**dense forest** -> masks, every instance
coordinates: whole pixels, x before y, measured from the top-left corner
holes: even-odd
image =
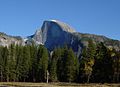
[[[78,59],[75,54],[72,49],[72,48],[66,46],[59,48],[61,47],[56,48],[51,52],[50,52],[42,45],[37,46],[33,45],[28,45],[24,46],[16,45],[13,44],[8,47],[5,47],[1,46],[0,49],[0,81],[3,82],[7,82],[11,81],[18,82],[45,82],[47,78],[47,74],[49,71],[49,81],[52,82],[69,82],[88,83],[110,83],[114,82],[115,83],[119,83],[120,81],[120,52],[112,48],[108,48],[102,43],[94,44],[91,39],[88,42],[88,46],[83,48],[81,55],[80,55]]]

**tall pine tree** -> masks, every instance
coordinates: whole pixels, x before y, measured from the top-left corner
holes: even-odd
[[[94,64],[94,57],[96,52],[95,45],[92,40],[89,40],[88,42],[88,46],[83,49],[81,58],[80,63],[80,79],[84,79],[81,81],[89,83],[90,79],[92,74],[93,68],[92,68]]]
[[[37,64],[37,80],[42,82],[45,81],[46,81],[47,74],[46,76],[47,72],[48,66],[48,52],[46,48],[44,46],[40,45],[38,49],[37,58],[38,63]]]
[[[99,43],[101,44],[98,44],[95,58],[95,63],[93,67],[93,79],[94,77],[93,81],[98,82],[104,83],[105,82],[110,82],[111,81],[112,71],[112,59],[109,55],[108,53],[108,49],[106,47],[103,43]]]
[[[52,57],[50,61],[50,71],[49,69],[50,73],[50,80],[54,82],[57,81],[58,81],[57,74],[57,66],[58,60],[61,56],[61,49],[59,48],[55,48],[53,51]]]

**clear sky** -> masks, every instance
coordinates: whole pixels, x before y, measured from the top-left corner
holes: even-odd
[[[10,35],[15,35],[22,36],[24,37],[32,34],[38,29],[41,27],[44,20],[56,19],[67,23],[71,26],[77,31],[83,33],[89,33],[93,34],[104,35],[111,38],[120,40],[120,0],[0,0],[0,32],[4,32]]]

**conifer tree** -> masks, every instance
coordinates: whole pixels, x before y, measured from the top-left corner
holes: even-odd
[[[20,46],[16,45],[16,67],[15,65],[16,73],[16,81],[19,81],[22,77],[22,64],[23,50],[23,46]]]
[[[30,51],[29,46],[25,46],[23,47],[23,51],[22,64],[22,75],[23,81],[27,80],[25,79],[28,78],[28,74],[30,66]]]
[[[61,50],[61,56],[58,60],[57,66],[58,78],[60,81],[68,82],[72,82],[75,81],[79,70],[78,71],[79,67],[77,66],[79,66],[78,62],[76,61],[78,61],[74,54],[73,50],[70,48],[69,50],[66,46],[62,49]]]
[[[61,49],[59,48],[55,48],[53,51],[52,57],[50,61],[50,80],[54,82],[58,80],[57,73],[57,66],[58,60],[61,56]]]
[[[98,43],[97,50],[95,58],[95,63],[93,67],[93,74],[94,80],[95,82],[99,82],[103,83],[106,82],[110,82],[111,81],[112,71],[112,59],[109,55],[108,53],[108,49],[106,47],[103,43],[100,43],[99,45]]]
[[[64,68],[65,66],[65,53],[64,55],[65,51],[69,50],[68,49],[66,45],[64,48],[60,48],[61,52],[59,59],[58,57],[57,68],[57,76],[59,81],[64,82],[66,78],[65,77],[65,72],[64,74],[65,70]]]
[[[64,73],[66,80],[64,81],[71,82],[76,80],[76,74],[77,76],[76,72],[78,71],[77,68],[78,70],[78,65],[76,61],[76,58],[72,49],[67,50],[65,52],[65,57],[64,55],[65,59],[65,63],[64,61],[65,64],[64,69]]]
[[[88,47],[85,47],[82,52],[82,56],[80,62],[80,73],[81,77],[85,83],[86,82],[89,83],[90,78],[92,74],[93,68],[92,68],[94,64],[94,60],[95,52],[96,52],[95,45],[92,40],[89,40],[88,43]]]
[[[38,63],[37,68],[37,80],[39,81],[43,81],[41,82],[45,81],[47,76],[46,75],[48,67],[48,52],[46,48],[44,46],[40,45],[38,49],[37,58]]]
[[[36,47],[33,43],[30,47],[30,51],[31,61],[31,66],[29,74],[30,79],[29,77],[30,81],[31,81],[35,82],[36,80],[37,74],[36,76],[37,70],[37,45]]]
[[[112,66],[113,74],[112,79],[113,81],[111,82],[115,82],[119,83],[120,81],[120,52],[115,50],[116,49],[112,49],[111,51],[110,49],[110,54],[112,58]]]
[[[9,77],[10,81],[15,81],[16,77],[16,72],[15,68],[16,64],[16,52],[15,45],[13,44],[11,44],[9,48],[9,54],[8,63],[9,73]]]
[[[9,82],[9,76],[10,70],[9,69],[9,65],[8,60],[9,62],[8,58],[9,60],[9,52],[7,47],[3,47],[3,55],[2,56],[4,60],[4,73],[3,71],[4,75],[5,80],[3,80]]]
[[[3,58],[3,47],[0,46],[0,81],[2,82],[3,81],[3,77],[4,67],[4,62],[5,62]]]

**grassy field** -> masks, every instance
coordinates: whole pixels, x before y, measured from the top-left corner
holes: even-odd
[[[1,82],[0,85],[0,87],[120,87],[120,84],[83,84],[69,83],[47,83],[49,84],[45,83],[33,83],[19,82]]]

